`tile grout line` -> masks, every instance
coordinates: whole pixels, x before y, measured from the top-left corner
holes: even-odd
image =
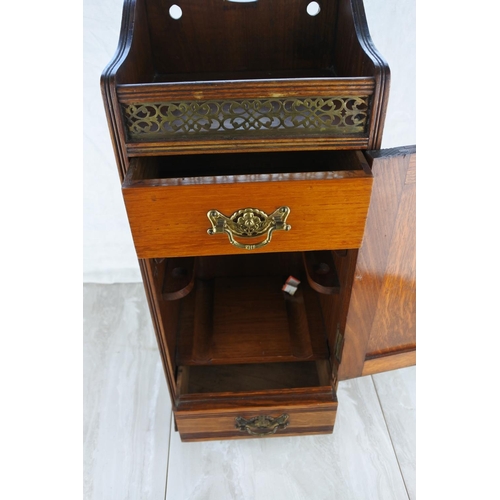
[[[171,411],[171,418],[169,428],[169,440],[167,456],[167,460],[166,475],[164,493],[164,500],[168,499],[167,498],[168,482],[169,471],[170,457],[171,446],[172,436],[172,423],[174,418],[172,409]]]
[[[402,480],[407,494],[408,500],[410,500],[410,498],[407,487],[405,479],[402,471],[397,453],[395,449],[394,444],[392,437],[386,418],[383,406],[381,402],[375,382],[372,375],[369,376],[371,380],[381,409],[384,421],[394,454],[396,459]]]

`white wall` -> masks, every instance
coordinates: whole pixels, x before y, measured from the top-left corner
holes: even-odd
[[[382,148],[389,148],[416,144],[416,17],[414,0],[364,0],[366,14],[370,31],[374,44],[388,63],[391,70],[391,88],[382,144]]]
[[[113,55],[117,45],[121,20],[122,0],[84,0],[84,188],[83,224],[84,252],[84,282],[137,282],[141,279],[120,190],[119,180],[99,87],[100,74]],[[415,49],[415,0],[365,0],[365,8],[372,38],[377,48],[387,61],[391,69],[391,89],[382,148],[416,144],[416,124],[415,96],[416,76]]]

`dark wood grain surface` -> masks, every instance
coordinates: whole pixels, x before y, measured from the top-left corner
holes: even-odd
[[[279,363],[231,365],[204,365],[184,367],[184,369],[189,368],[189,384],[187,390],[183,393],[208,393],[262,391],[263,390],[288,389],[304,387],[316,387],[321,385],[319,380],[316,362],[296,362],[294,363]]]

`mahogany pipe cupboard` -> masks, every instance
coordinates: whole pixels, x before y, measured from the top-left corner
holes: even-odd
[[[389,68],[371,42],[361,0],[320,0],[315,10],[308,0],[258,0],[245,3],[217,0],[125,0],[117,53],[102,74],[101,87],[123,195],[173,407],[176,426],[183,441],[332,433],[338,404],[336,392],[338,381],[415,363],[415,253],[414,246],[415,147],[380,151],[389,87]]]

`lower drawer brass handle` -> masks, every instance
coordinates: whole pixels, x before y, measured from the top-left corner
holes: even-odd
[[[288,420],[290,415],[286,414],[282,414],[281,416],[274,418],[275,417],[261,415],[247,420],[242,417],[237,417],[235,427],[242,432],[246,432],[251,435],[267,435],[276,433],[278,429],[285,429],[289,424]]]
[[[241,249],[252,250],[260,248],[268,244],[271,240],[272,236],[272,232],[277,230],[288,231],[291,229],[291,225],[286,224],[286,220],[290,212],[290,208],[286,206],[282,206],[269,215],[260,210],[252,208],[247,208],[236,211],[229,218],[216,210],[211,210],[206,214],[212,225],[207,231],[209,235],[226,233],[231,244]],[[253,238],[266,235],[265,239],[255,244],[246,244],[236,241],[235,237],[244,238]]]

